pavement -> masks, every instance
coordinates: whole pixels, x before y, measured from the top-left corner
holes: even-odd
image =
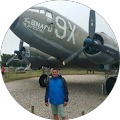
[[[103,75],[64,75],[63,77],[65,78],[68,86],[69,94],[69,102],[67,106],[65,108],[66,114],[68,119],[78,118],[78,117],[82,116],[83,110],[85,114],[86,114],[92,111],[96,108],[106,99],[107,95],[102,95],[101,84],[105,83],[105,76]],[[53,119],[52,112],[51,114],[51,109],[50,104],[48,108],[44,105],[45,91],[47,89],[43,88],[40,88],[39,83],[39,78],[37,77],[35,78],[31,78],[22,80],[12,81],[14,82],[5,83],[8,90],[13,97],[22,107],[31,112],[31,107],[34,106],[34,111],[36,115],[44,118]]]

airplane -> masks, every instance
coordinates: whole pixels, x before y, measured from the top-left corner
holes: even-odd
[[[28,66],[34,69],[37,69],[42,67],[40,66],[55,67],[59,67],[57,68],[64,67],[79,67],[82,69],[91,70],[102,71],[106,72],[106,90],[108,94],[110,93],[116,81],[116,77],[118,75],[119,67],[119,50],[118,45],[115,40],[114,40],[106,34],[104,32],[96,33],[95,30],[96,25],[95,12],[94,10],[90,10],[89,23],[89,29],[88,33],[83,29],[79,26],[67,18],[54,11],[44,7],[31,7],[31,8],[27,10],[23,13],[14,21],[10,27],[11,31],[17,36],[21,39],[19,46],[19,50],[14,52],[19,59],[24,61]],[[46,85],[45,80],[48,76],[43,73],[40,77],[40,82],[41,86],[45,86]],[[109,77],[107,73],[111,71],[117,71],[116,76],[112,77]],[[30,46],[29,47],[23,46],[23,42],[27,42]],[[8,65],[15,57],[14,55],[14,57],[10,59],[7,63]]]

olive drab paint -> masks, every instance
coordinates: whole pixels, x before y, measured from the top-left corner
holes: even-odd
[[[33,29],[42,33],[45,33],[43,32],[47,29],[48,32],[52,32],[52,27],[51,27],[47,25],[45,25],[37,21],[32,19],[32,20],[29,18],[24,18],[23,24],[25,27]],[[57,16],[55,20],[56,22],[56,24],[59,29],[55,28],[55,31],[54,31],[57,38],[64,39],[66,36],[67,28],[66,24],[67,24],[65,20],[63,20],[65,19],[59,16]],[[70,28],[71,33],[68,38],[67,41],[68,43],[71,39],[73,42],[74,45],[75,43],[75,39],[74,34],[76,26],[74,25],[73,24],[73,28],[70,22],[68,20],[68,24]],[[59,30],[60,28],[63,32],[63,34],[61,34],[63,35],[59,34]],[[60,25],[59,21],[61,20],[63,23],[63,25],[64,26]]]

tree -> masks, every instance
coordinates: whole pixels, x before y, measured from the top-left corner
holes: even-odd
[[[14,56],[16,55],[14,54],[10,55],[12,54],[2,54],[1,57],[1,66],[7,67],[10,66],[17,67],[21,66],[21,62],[13,60],[9,65],[6,65],[6,61],[7,63],[9,59],[10,59]],[[25,64],[22,65],[25,66]],[[17,57],[17,59],[18,59],[18,58]]]

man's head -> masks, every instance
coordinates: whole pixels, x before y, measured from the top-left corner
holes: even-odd
[[[53,78],[54,77],[58,77],[59,71],[58,69],[53,68],[52,73]]]

